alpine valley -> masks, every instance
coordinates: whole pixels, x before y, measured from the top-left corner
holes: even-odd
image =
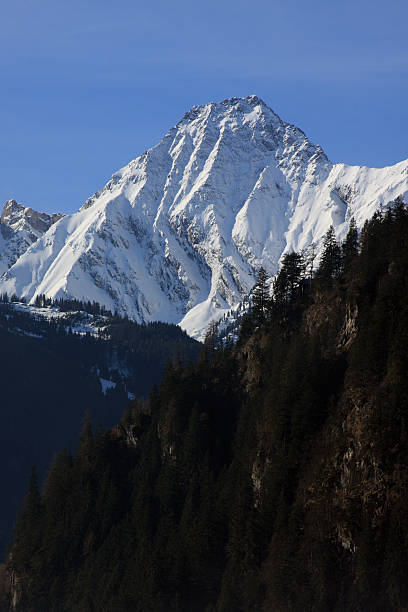
[[[376,169],[331,163],[320,146],[313,145],[301,130],[282,121],[260,98],[253,96],[193,107],[157,144],[114,174],[108,183],[85,202],[77,213],[65,216],[40,214],[9,200],[2,214],[0,230],[0,293],[16,294],[32,303],[42,294],[54,299],[69,298],[94,301],[137,322],[161,321],[178,324],[191,336],[202,339],[210,321],[219,318],[238,304],[254,285],[257,270],[263,266],[269,275],[276,274],[283,255],[314,243],[319,254],[325,233],[332,224],[340,241],[345,238],[352,216],[359,229],[379,209],[398,197],[408,196],[408,159],[388,168]]]

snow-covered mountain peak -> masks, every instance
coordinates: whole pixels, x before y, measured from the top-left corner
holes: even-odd
[[[38,212],[29,207],[25,207],[14,200],[10,198],[4,205],[0,220],[3,225],[8,227],[14,231],[21,231],[25,230],[32,233],[37,238],[45,232],[54,223],[64,216],[60,213],[50,214]]]
[[[212,102],[205,105],[194,106],[183,117],[165,136],[160,142],[114,174],[102,191],[99,191],[86,201],[82,209],[91,207],[103,194],[120,190],[124,183],[140,184],[148,174],[157,172],[164,164],[167,170],[173,169],[172,179],[189,178],[195,176],[195,170],[200,169],[200,178],[204,178],[205,172],[211,170],[215,162],[217,167],[224,163],[230,164],[235,154],[253,159],[257,175],[265,168],[262,154],[274,155],[283,173],[291,179],[297,181],[304,177],[295,171],[302,165],[312,162],[329,163],[321,147],[313,145],[302,130],[284,122],[258,96],[252,95],[245,98],[230,98],[218,103]],[[181,178],[180,164],[189,156]],[[241,175],[241,168],[236,165],[235,174]],[[200,164],[204,158],[206,163]]]
[[[0,219],[3,224],[8,224],[8,222],[13,220],[16,216],[20,216],[21,212],[25,209],[22,205],[17,203],[14,199],[9,199],[11,200],[6,201],[4,205],[2,213]]]
[[[187,111],[177,125],[184,123],[189,123],[203,113],[207,113],[212,110],[216,110],[218,112],[251,112],[256,107],[258,107],[269,114],[272,113],[280,122],[280,118],[273,112],[271,108],[264,103],[257,95],[250,95],[246,97],[233,97],[227,98],[220,102],[212,102],[202,105],[196,105]]]
[[[48,230],[50,226],[64,216],[60,213],[51,215],[39,212],[18,203],[13,199],[9,199],[4,205],[0,218],[0,274],[4,273],[22,254]]]
[[[104,187],[87,200],[80,210],[54,224],[16,262],[0,281],[0,292],[6,290],[33,300],[40,292],[54,298],[70,296],[83,300],[96,300],[112,311],[117,310],[139,321],[161,320],[178,323],[195,337],[202,337],[208,323],[237,305],[253,286],[257,269],[262,265],[271,275],[277,271],[280,259],[285,252],[299,250],[313,242],[319,246],[328,227],[333,223],[340,238],[345,235],[351,215],[361,225],[377,208],[398,196],[408,194],[407,161],[390,168],[372,169],[331,164],[321,147],[310,142],[303,131],[283,121],[256,95],[194,107],[153,147],[116,172]]]

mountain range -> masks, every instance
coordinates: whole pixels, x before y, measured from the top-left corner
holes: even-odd
[[[408,160],[380,169],[331,163],[320,146],[312,144],[302,130],[283,121],[258,97],[252,95],[194,107],[153,147],[116,172],[105,186],[86,201],[77,213],[70,215],[45,215],[23,207],[12,200],[6,203],[1,219],[0,234],[0,292],[14,293],[32,303],[40,293],[55,298],[73,297],[83,300],[93,300],[138,322],[159,320],[178,324],[195,338],[202,338],[209,323],[236,306],[254,285],[257,270],[262,265],[270,275],[277,272],[281,257],[292,250],[299,251],[314,242],[318,253],[325,233],[332,224],[339,239],[345,238],[352,216],[360,229],[374,212],[399,196],[408,197]]]

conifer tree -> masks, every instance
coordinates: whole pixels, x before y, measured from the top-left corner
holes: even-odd
[[[304,268],[304,262],[301,254],[294,252],[285,255],[282,260],[281,269],[274,282],[274,297],[277,302],[289,302],[293,299],[296,290],[300,285]]]
[[[37,476],[35,467],[33,467],[30,478],[27,492],[21,513],[15,529],[13,548],[13,555],[14,561],[17,567],[26,568],[32,566],[33,560],[40,544],[41,538],[42,503],[40,494],[38,490]]]
[[[343,267],[344,273],[348,274],[352,262],[358,253],[358,232],[356,222],[353,216],[350,221],[349,228],[345,241],[342,245]]]
[[[211,356],[214,352],[216,348],[217,344],[218,324],[214,319],[208,324],[207,328],[204,342],[205,352],[207,358]]]
[[[326,281],[331,279],[338,278],[341,268],[341,250],[336,238],[334,227],[331,225],[324,238],[323,245],[323,252],[320,260],[320,264],[317,273],[317,277]]]
[[[253,290],[252,305],[252,311],[256,324],[260,324],[265,321],[270,304],[270,299],[269,290],[267,284],[268,277],[265,270],[262,266],[258,271],[256,283]]]

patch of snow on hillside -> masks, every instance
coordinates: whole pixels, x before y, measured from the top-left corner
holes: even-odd
[[[111,389],[115,389],[116,387],[116,383],[110,380],[105,379],[100,377],[101,378],[99,378],[103,394],[106,395],[107,391]]]

